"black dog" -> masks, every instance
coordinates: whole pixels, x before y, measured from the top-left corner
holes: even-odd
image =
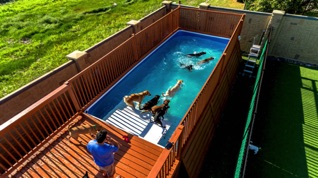
[[[159,95],[155,95],[152,99],[145,103],[141,109],[142,110],[150,111],[153,106],[157,105],[158,102],[160,97]]]
[[[188,65],[181,63],[180,64],[181,69],[182,68],[189,69],[187,70],[192,71],[193,67],[193,65],[192,64]]]
[[[170,107],[171,106],[166,105],[164,106],[159,110],[155,113],[154,118],[154,122],[158,123],[162,126],[160,127],[164,127],[161,120],[161,117],[163,121],[164,117],[164,116],[167,111]]]
[[[188,57],[198,57],[202,55],[206,54],[206,52],[198,52],[200,53],[187,54]]]

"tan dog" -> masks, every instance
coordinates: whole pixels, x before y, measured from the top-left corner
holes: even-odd
[[[153,115],[158,111],[163,108],[163,107],[168,105],[170,101],[171,100],[165,99],[167,100],[164,100],[163,104],[159,105],[156,105],[151,108],[151,113],[152,111]]]
[[[204,59],[196,63],[199,65],[206,63],[207,63],[215,58],[212,57],[211,57]]]
[[[104,127],[102,127],[98,125],[85,125],[87,124],[83,125],[72,127],[72,125],[70,125],[68,126],[69,136],[71,136],[67,139],[70,140],[71,137],[77,140],[78,140],[79,135],[81,134],[85,134],[90,133],[91,136],[94,136],[98,130],[99,131]]]
[[[142,101],[145,96],[151,96],[150,92],[147,90],[144,91],[140,93],[134,94],[129,95],[131,96],[124,96],[124,98],[123,99],[126,104],[127,105],[132,107],[135,108],[134,102],[138,102],[139,106],[139,110],[140,109]]]
[[[172,87],[167,90],[166,93],[162,93],[162,96],[170,96],[171,97],[180,89],[181,85],[183,82],[182,80],[177,80],[177,83]]]

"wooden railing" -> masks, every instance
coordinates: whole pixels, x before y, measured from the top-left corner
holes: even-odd
[[[79,103],[80,107],[86,108],[91,103],[114,84],[122,75],[126,73],[142,59],[147,53],[175,31],[178,29],[178,15],[179,9],[176,9],[136,34],[111,51],[100,59],[68,81]]]
[[[218,63],[214,69],[204,85],[196,98],[181,121],[177,130],[173,133],[171,138],[168,142],[172,142],[177,139],[178,141],[175,146],[179,149],[183,151],[189,137],[196,126],[200,117],[210,101],[214,97],[214,93],[219,85],[221,78],[224,77],[225,70],[235,47],[238,42],[238,38],[243,24],[243,20],[245,16],[239,15],[237,19],[235,27],[229,24],[228,28],[223,31],[223,34],[220,30],[221,36],[232,36],[225,50]],[[162,153],[156,163],[157,166],[161,166],[161,169],[155,166],[151,171],[148,177],[167,177],[169,174],[163,174],[167,169],[171,170],[173,166],[170,162],[170,154],[166,153]],[[185,9],[181,8],[181,13],[183,13],[181,16],[186,16],[185,13],[190,12],[190,19],[183,19],[180,17],[182,22],[185,26],[188,30],[195,31],[202,31],[195,22],[198,21],[192,16],[197,16],[197,18],[201,18],[195,10],[191,11],[193,9]],[[206,16],[210,17],[209,11],[204,11]],[[218,13],[220,14],[214,17],[221,18],[223,13]],[[210,30],[209,33],[215,33],[215,30]],[[220,115],[220,109],[215,111]],[[185,25],[186,24],[190,24],[194,23],[194,25]],[[228,17],[226,13],[224,18]],[[205,29],[214,29],[206,27]],[[228,18],[231,20],[234,18]],[[233,29],[230,35],[231,29]],[[183,129],[181,131],[178,129]],[[172,152],[172,150],[167,150]],[[179,126],[183,126],[182,128]]]
[[[181,8],[180,11],[180,26],[181,28],[186,30],[200,32],[228,38],[231,37],[237,26],[237,24],[241,18],[242,15],[238,14],[221,12],[219,11],[214,11],[198,9],[188,8]]]
[[[1,125],[0,130],[0,172],[2,175],[5,171],[8,174],[13,171],[22,159],[27,159],[31,156],[35,156],[40,148],[48,142],[53,140],[48,139],[63,129],[63,128],[69,121],[80,109],[76,102],[75,97],[69,89],[70,89],[66,84],[61,86],[42,99],[31,106],[30,109],[26,110],[15,117],[11,119],[9,123],[7,122]]]
[[[181,152],[181,148],[180,145],[182,145],[182,138],[184,127],[181,125],[179,125],[176,129],[173,136],[171,137],[169,141],[171,144],[172,145],[171,148],[166,149],[162,152],[149,175],[147,176],[150,178],[159,177],[157,178],[162,178],[166,177],[169,173],[172,167],[175,165],[175,161],[180,159]]]
[[[138,60],[134,55],[134,49],[132,41],[132,36],[122,44],[117,47],[90,66],[72,78],[68,81],[76,97],[81,108],[86,106],[93,99],[106,89],[121,75]]]
[[[231,39],[217,65],[200,92],[175,131],[169,141],[173,143],[171,148],[164,150],[160,157],[151,171],[148,177],[166,177],[173,167],[177,167],[181,154],[182,150],[187,143],[189,137],[213,95],[226,68],[233,49],[237,40],[242,21],[234,29],[232,24],[237,17],[232,17],[224,13],[218,13],[218,15],[213,15],[214,12],[179,7],[144,29],[131,37],[100,59],[45,97],[28,108],[9,121],[0,126],[0,175],[7,175],[17,167],[24,160],[39,153],[39,149],[44,147],[53,140],[53,136],[60,132],[80,113],[84,110],[103,93],[108,89],[155,47],[167,38],[179,28],[187,30],[210,34],[217,33],[221,33],[220,36],[231,36]],[[226,20],[231,25],[224,26],[222,31],[218,31],[212,27],[218,28],[220,19]],[[202,22],[207,24],[202,25]]]

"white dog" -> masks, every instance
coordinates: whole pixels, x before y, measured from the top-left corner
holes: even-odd
[[[164,93],[162,93],[162,96],[170,96],[171,97],[180,89],[181,85],[183,82],[182,80],[177,80],[177,82],[174,86],[170,88]]]

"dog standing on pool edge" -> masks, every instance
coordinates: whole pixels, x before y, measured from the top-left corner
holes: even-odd
[[[134,102],[138,102],[139,106],[139,110],[140,109],[142,101],[145,96],[151,96],[150,92],[147,90],[144,91],[139,93],[132,94],[128,96],[124,96],[124,98],[123,99],[126,104],[127,105],[131,107],[135,108]]]
[[[154,97],[143,105],[144,106],[139,109],[143,111],[141,112],[151,111],[151,108],[156,105],[157,105],[158,101],[159,101],[160,97],[159,95],[155,95]]]

